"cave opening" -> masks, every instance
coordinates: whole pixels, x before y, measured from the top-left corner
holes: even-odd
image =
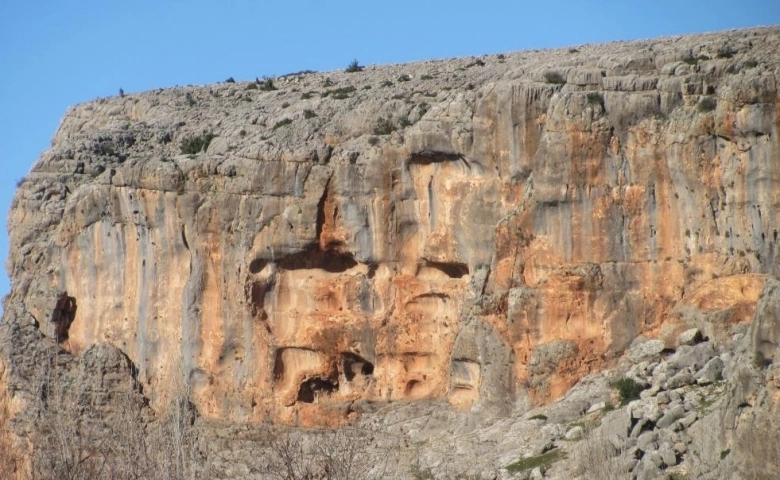
[[[328,395],[338,390],[338,385],[328,379],[320,377],[313,377],[305,381],[300,385],[297,397],[297,402],[309,403],[313,403],[317,397],[323,394]]]
[[[368,376],[373,375],[374,369],[374,365],[364,358],[356,354],[349,352],[342,353],[343,361],[343,369],[345,377],[348,381],[353,381],[358,373],[359,375]]]

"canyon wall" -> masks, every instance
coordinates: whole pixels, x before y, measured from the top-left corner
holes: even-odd
[[[695,324],[716,340],[731,325],[751,321],[766,280],[780,272],[777,238],[780,227],[780,95],[780,29],[764,29],[366,68],[358,72],[298,73],[261,81],[174,88],[93,101],[69,109],[52,141],[18,189],[9,215],[11,254],[7,263],[13,289],[5,301],[4,334],[12,345],[17,323],[32,324],[67,351],[78,355],[98,343],[110,343],[128,355],[153,409],[161,412],[176,385],[186,385],[199,415],[212,419],[303,425],[336,425],[359,414],[364,404],[443,399],[456,409],[499,414],[525,410],[561,397],[579,378],[613,365],[637,337],[660,338],[672,348],[679,332]],[[35,396],[34,386],[12,379],[20,373],[6,347],[2,360],[8,396],[18,412]]]

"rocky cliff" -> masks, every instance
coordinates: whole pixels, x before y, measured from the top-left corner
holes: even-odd
[[[632,343],[655,337],[670,351],[678,346],[678,333],[696,326],[713,342],[726,342],[733,327],[751,322],[768,278],[779,276],[780,143],[780,28],[764,29],[367,68],[356,72],[298,73],[255,81],[169,89],[94,101],[68,110],[51,144],[16,192],[9,218],[11,294],[6,298],[2,332],[3,383],[11,412],[23,412],[38,395],[33,380],[41,369],[19,347],[57,349],[76,356],[107,343],[127,354],[129,369],[154,412],[160,412],[184,385],[197,414],[206,420],[310,426],[337,425],[393,402],[434,403],[477,417],[515,415],[562,397],[581,377],[614,367]],[[773,359],[776,342],[759,347],[763,359]]]

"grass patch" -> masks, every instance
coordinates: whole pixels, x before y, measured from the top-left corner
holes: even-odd
[[[508,472],[513,473],[521,472],[534,469],[534,468],[539,467],[545,469],[555,462],[564,457],[563,453],[558,449],[554,449],[540,455],[521,459],[505,467]]]

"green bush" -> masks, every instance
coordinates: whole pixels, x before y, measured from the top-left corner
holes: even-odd
[[[397,80],[400,82],[407,82],[411,80],[411,77],[407,74],[403,74],[399,76]]]
[[[611,386],[616,389],[617,389],[621,400],[621,405],[626,405],[631,401],[640,398],[640,393],[646,388],[634,380],[628,377],[624,377],[614,382]]]
[[[182,142],[180,146],[180,150],[182,154],[196,154],[206,150],[212,140],[216,135],[212,133],[205,133],[201,135],[193,137],[186,137]]]
[[[348,66],[345,72],[352,73],[363,71],[364,67],[359,65],[358,59],[354,59]]]
[[[317,115],[313,110],[309,109],[305,109],[303,112],[304,118],[308,119],[316,117]]]
[[[225,83],[235,83],[235,81],[233,77],[230,77],[225,80]]]
[[[389,80],[384,80],[381,85],[383,87],[388,87],[393,85],[393,82]]]

